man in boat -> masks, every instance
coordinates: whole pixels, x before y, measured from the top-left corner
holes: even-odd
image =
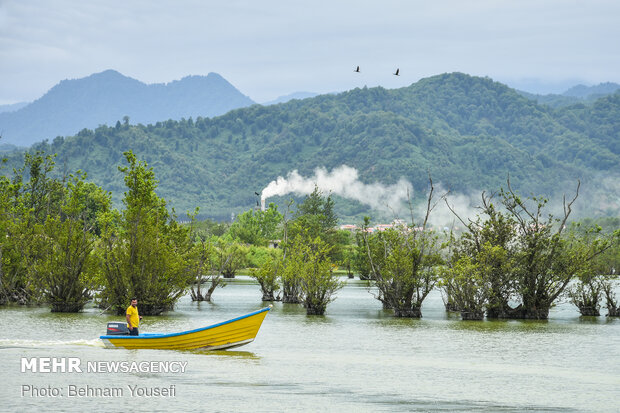
[[[137,299],[132,297],[130,306],[127,308],[126,313],[127,326],[130,332],[130,336],[139,336],[138,327],[139,323],[142,318],[138,313],[137,304]]]

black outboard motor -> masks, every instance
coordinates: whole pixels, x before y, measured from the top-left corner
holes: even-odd
[[[107,334],[105,335],[129,335],[129,331],[125,322],[108,322],[107,325]]]

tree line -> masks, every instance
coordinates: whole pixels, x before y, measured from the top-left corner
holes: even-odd
[[[216,288],[221,287],[242,267],[256,267],[266,262],[274,263],[281,253],[268,250],[267,243],[279,236],[284,217],[272,203],[266,211],[249,211],[243,214],[231,226],[195,220],[199,209],[188,215],[189,224],[182,224],[174,212],[156,192],[157,186],[154,170],[128,150],[124,155],[126,164],[117,168],[124,176],[125,189],[122,210],[112,208],[111,194],[85,179],[87,175],[80,171],[57,178],[51,177],[55,166],[54,157],[40,152],[25,155],[23,167],[14,170],[11,177],[0,176],[0,304],[48,304],[53,312],[79,312],[91,299],[104,310],[123,314],[130,297],[139,297],[141,314],[156,315],[172,309],[179,298],[189,292],[193,301],[209,301]],[[290,302],[305,302],[309,312],[323,313],[331,293],[342,286],[333,274],[334,265],[330,261],[335,249],[320,238],[331,239],[336,220],[332,212],[333,202],[329,196],[322,211],[329,218],[317,218],[316,208],[322,208],[320,196],[316,195],[298,207],[300,212],[284,232],[291,237],[280,242],[284,253]],[[324,280],[332,280],[332,287],[325,288]],[[307,276],[297,279],[307,269]],[[310,203],[318,200],[320,205]]]
[[[179,298],[188,293],[193,301],[210,301],[216,289],[226,285],[226,280],[246,268],[258,282],[263,300],[303,304],[308,315],[322,314],[344,284],[339,274],[357,274],[368,282],[370,292],[397,317],[421,317],[423,301],[434,288],[441,288],[447,310],[460,312],[463,319],[502,318],[547,319],[551,307],[565,296],[585,315],[598,315],[603,302],[610,316],[618,316],[620,311],[615,291],[620,263],[619,230],[605,232],[595,222],[572,223],[568,220],[579,193],[564,202],[564,213],[559,219],[547,213],[546,198],[521,198],[510,184],[495,194],[481,194],[480,212],[474,219],[453,214],[466,230],[462,234],[434,232],[428,223],[438,202],[448,202],[446,196],[437,196],[431,179],[425,215],[393,226],[385,231],[369,232],[370,217],[356,234],[335,229],[338,221],[332,194],[324,194],[317,188],[297,205],[291,200],[283,212],[273,203],[265,210],[253,209],[240,214],[232,224],[197,220],[198,209],[190,213],[185,224],[158,194],[154,169],[128,150],[118,171],[124,175],[123,209],[112,208],[111,194],[90,181],[81,171],[56,177],[54,157],[40,152],[25,155],[23,165],[0,179],[0,304],[16,303],[23,304],[47,303],[53,312],[79,312],[91,300],[104,310],[122,314],[130,297],[139,297],[142,314],[155,315],[172,309]]]

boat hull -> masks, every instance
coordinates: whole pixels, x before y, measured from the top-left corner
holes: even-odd
[[[267,313],[271,308],[271,306],[228,321],[198,329],[184,332],[168,334],[145,334],[138,336],[99,336],[106,347],[133,349],[167,349],[182,350],[199,349],[216,350],[236,347],[250,343],[254,340]]]

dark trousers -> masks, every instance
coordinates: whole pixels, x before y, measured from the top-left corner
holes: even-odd
[[[133,327],[133,329],[129,330],[130,334],[128,335],[133,336],[138,336],[139,334],[138,329],[137,327]]]

